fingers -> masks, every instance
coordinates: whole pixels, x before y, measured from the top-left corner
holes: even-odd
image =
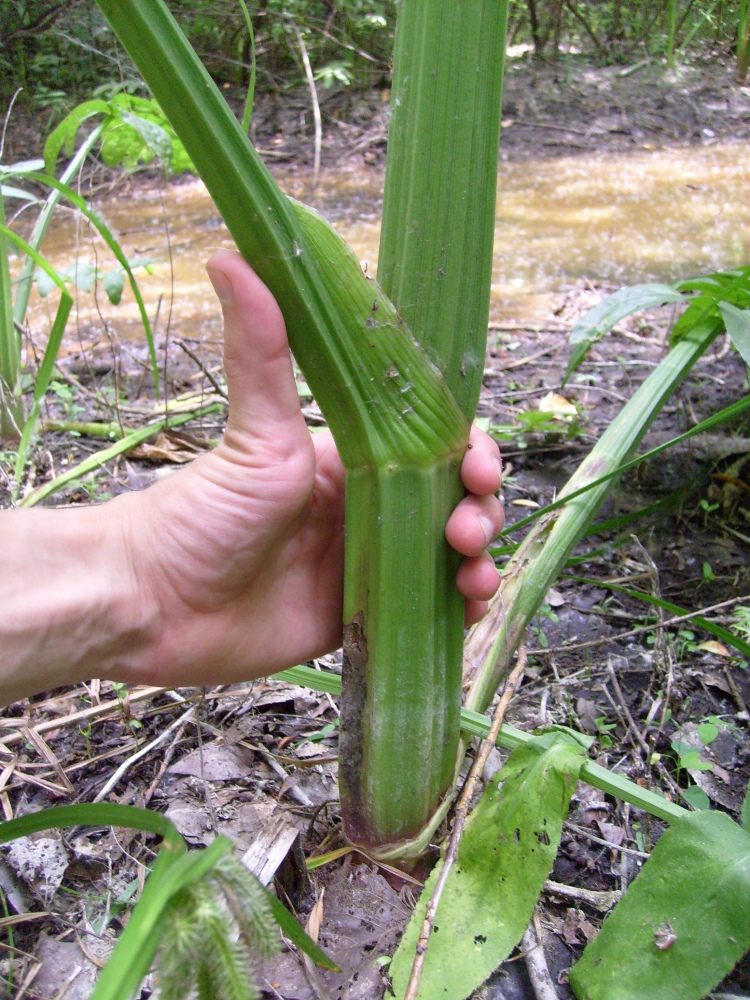
[[[480,621],[486,615],[489,606],[487,601],[471,600],[465,601],[465,615],[464,620],[466,628]]]
[[[476,426],[472,426],[468,448],[461,464],[461,475],[464,486],[471,493],[482,496],[499,492],[502,480],[502,465],[498,446],[492,438]]]
[[[470,495],[460,502],[451,515],[446,526],[446,537],[450,545],[463,555],[475,557],[480,555],[494,540],[504,523],[504,511],[501,503],[496,496],[476,496]]]
[[[227,434],[236,444],[254,437],[271,435],[281,422],[298,419],[304,428],[288,345],[283,316],[272,294],[239,254],[233,251],[218,251],[208,262],[207,271],[222,306],[225,326],[224,360],[230,403]]]
[[[497,592],[500,578],[493,560],[486,551],[504,524],[504,510],[501,502],[494,494],[501,488],[502,468],[498,445],[486,434],[474,426],[471,432],[469,445],[461,466],[462,481],[469,494],[455,509],[446,526],[446,536],[449,544],[466,557],[462,562],[457,577],[457,587],[466,599],[465,622],[467,626],[478,622],[487,612],[489,599]]]

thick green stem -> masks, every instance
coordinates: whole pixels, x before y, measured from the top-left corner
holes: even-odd
[[[470,0],[455,4],[431,0],[405,0],[399,14],[394,56],[394,77],[378,279],[418,339],[443,374],[452,393],[467,418],[473,419],[479,396],[485,358],[494,237],[500,119],[508,4],[503,0]]]
[[[458,459],[466,438],[452,457],[425,470],[402,464],[364,469],[348,476],[344,672],[340,777],[342,810],[348,837],[384,858],[419,855],[449,801],[459,740],[463,603],[454,587],[457,559],[445,542],[444,527],[451,508],[461,496]],[[386,291],[439,371],[466,419],[465,434],[477,404],[485,354],[491,271],[504,46],[507,6],[504,0],[474,0],[456,5],[427,0],[403,0],[397,30],[379,276]]]
[[[443,531],[448,515],[460,496],[458,469],[461,454],[426,468],[410,465],[358,470],[347,475],[345,621],[342,721],[340,752],[340,787],[349,838],[382,857],[410,853],[408,842],[418,837],[451,783],[460,726],[461,655],[463,643],[463,602],[454,583],[459,559],[446,544]]]

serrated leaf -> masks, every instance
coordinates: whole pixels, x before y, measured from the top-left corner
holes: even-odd
[[[124,271],[120,268],[116,268],[102,274],[102,284],[107,295],[110,301],[113,305],[118,305],[121,299],[124,286]]]
[[[562,825],[586,753],[579,743],[559,732],[538,737],[514,751],[504,769],[493,779],[467,823],[459,848],[458,858],[450,874],[439,906],[418,993],[420,1000],[462,1000],[486,979],[518,942],[528,924],[535,903],[552,866],[558,848]],[[404,995],[426,906],[440,870],[439,864],[430,876],[390,967],[397,998]]]
[[[606,920],[598,937],[587,946],[580,961],[570,971],[569,980],[579,1000],[700,1000],[729,972],[750,946],[750,835],[721,812],[700,812],[674,821],[658,842],[641,873]]]
[[[750,366],[750,309],[741,310],[731,303],[725,302],[720,302],[719,307],[726,326],[727,332],[746,365]]]
[[[606,298],[582,316],[573,327],[569,340],[573,348],[563,381],[563,385],[583,359],[589,348],[606,334],[621,320],[638,311],[670,302],[684,301],[684,297],[680,292],[669,286],[660,284],[644,284],[624,288]]]
[[[109,107],[105,101],[97,99],[82,103],[77,107],[54,129],[45,142],[43,163],[33,169],[39,169],[43,165],[46,172],[53,175],[56,162],[61,150],[64,146],[67,154],[71,156],[76,135],[80,127],[84,122],[98,114],[108,115]]]

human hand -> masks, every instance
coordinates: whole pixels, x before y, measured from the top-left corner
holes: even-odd
[[[237,253],[222,250],[209,260],[208,271],[223,307],[225,326],[225,365],[230,403],[226,432],[218,448],[143,493],[130,495],[120,511],[129,519],[122,537],[136,540],[129,557],[143,603],[152,609],[151,640],[142,656],[133,657],[117,678],[163,685],[188,685],[249,679],[299,663],[336,648],[341,643],[344,534],[344,471],[329,432],[310,434],[301,412],[282,315],[271,293]],[[503,510],[495,494],[501,484],[500,454],[492,439],[475,428],[460,472],[469,495],[458,505],[445,528],[449,543],[465,556],[456,583],[466,599],[467,623],[479,620],[498,585],[499,575],[485,549],[503,525]]]

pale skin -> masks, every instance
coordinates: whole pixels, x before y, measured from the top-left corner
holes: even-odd
[[[226,683],[253,679],[316,657],[340,646],[342,622],[344,471],[329,433],[310,434],[301,413],[281,310],[269,291],[238,254],[222,250],[209,260],[208,271],[224,310],[225,366],[230,403],[226,433],[217,448],[145,491],[124,495],[104,505],[73,510],[10,510],[0,515],[0,704],[95,676],[124,682],[174,687]],[[466,601],[466,622],[480,619],[498,585],[498,574],[485,549],[503,525],[503,509],[496,496],[502,477],[497,444],[475,428],[460,471],[467,493],[445,526],[448,542],[464,556],[456,582]]]

